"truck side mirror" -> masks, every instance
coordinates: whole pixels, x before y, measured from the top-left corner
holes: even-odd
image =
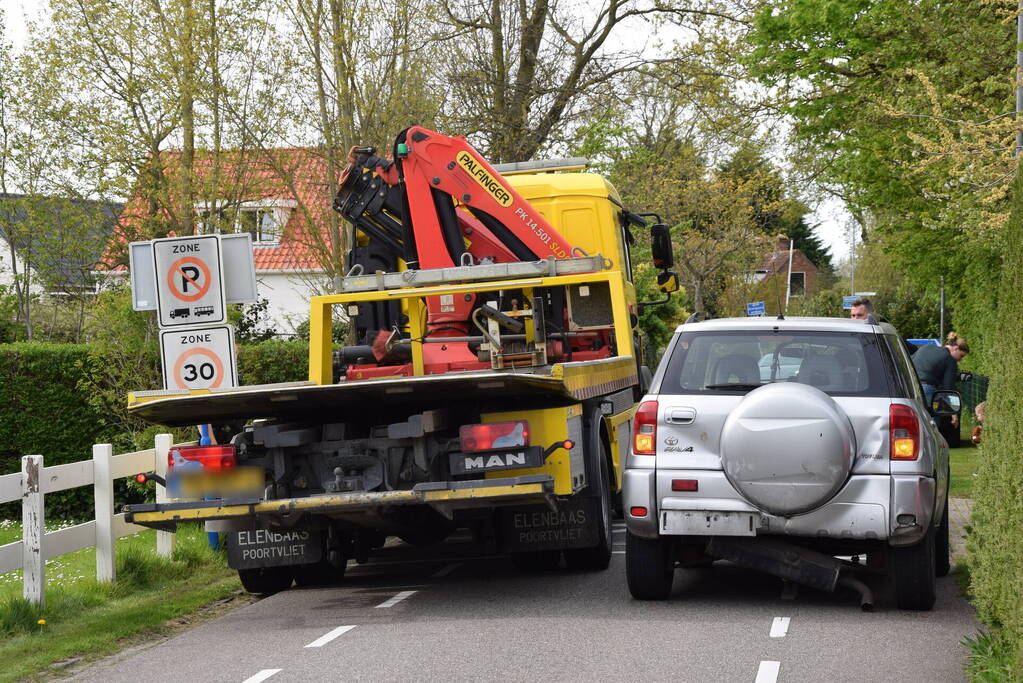
[[[669,225],[662,223],[656,223],[651,226],[651,248],[653,264],[658,268],[665,270],[674,266],[673,253]]]
[[[678,291],[679,287],[679,279],[677,273],[669,271],[663,271],[657,275],[657,283],[660,290],[665,293],[669,294]]]

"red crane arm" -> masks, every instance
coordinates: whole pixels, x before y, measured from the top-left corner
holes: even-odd
[[[447,203],[453,199],[461,205],[519,260],[538,260],[550,257],[565,258],[571,256],[573,246],[501,176],[464,138],[448,136],[417,126],[408,129],[399,137],[395,148],[398,172],[405,184],[420,268],[434,268],[455,265],[452,252],[459,253],[455,235],[464,233],[465,221],[455,233],[446,223]]]

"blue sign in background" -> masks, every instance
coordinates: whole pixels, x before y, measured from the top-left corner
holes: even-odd
[[[857,300],[859,296],[854,295],[852,296],[843,296],[843,309],[850,310],[852,307],[853,302]]]
[[[766,315],[766,309],[764,300],[757,302],[746,303],[746,311],[748,316],[762,316]]]

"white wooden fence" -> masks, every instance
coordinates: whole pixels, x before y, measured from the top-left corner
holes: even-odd
[[[22,500],[23,537],[21,541],[0,545],[0,573],[24,568],[23,593],[25,599],[43,605],[46,560],[87,547],[96,546],[96,576],[98,581],[113,581],[115,577],[115,539],[141,531],[143,527],[125,522],[123,513],[114,515],[113,482],[117,479],[150,472],[166,477],[167,456],[172,446],[172,437],[168,433],[155,436],[155,448],[113,456],[111,444],[94,444],[93,459],[44,468],[42,455],[30,455],[22,457],[22,472],[0,476],[0,504]],[[45,494],[90,485],[95,489],[95,520],[49,533],[45,532],[44,501]],[[169,557],[173,550],[174,536],[172,532],[157,532],[157,553]],[[166,491],[157,484],[157,502],[166,500]]]

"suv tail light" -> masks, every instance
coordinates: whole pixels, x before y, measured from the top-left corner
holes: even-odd
[[[638,455],[656,455],[656,427],[658,412],[658,401],[647,401],[640,404],[635,415],[633,425],[633,452]]]
[[[168,467],[182,469],[200,469],[212,471],[234,468],[237,464],[236,450],[234,445],[213,445],[209,446],[179,447],[172,448],[168,454]]]
[[[911,407],[900,404],[891,404],[890,409],[890,460],[916,460],[919,454],[920,436],[920,427],[917,415]]]
[[[529,426],[526,420],[482,424],[464,425],[459,428],[460,448],[465,452],[471,452],[501,449],[521,448],[529,445]]]

